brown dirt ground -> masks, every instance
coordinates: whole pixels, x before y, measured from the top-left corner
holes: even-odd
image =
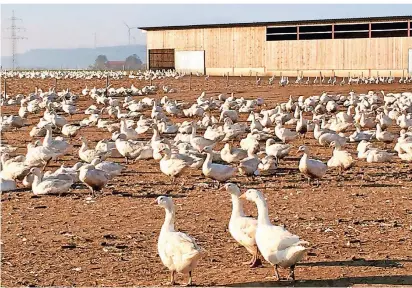
[[[168,194],[173,196],[177,209],[177,229],[191,234],[208,253],[194,272],[194,284],[204,286],[222,285],[235,286],[283,286],[291,283],[283,281],[278,284],[265,277],[273,275],[273,269],[265,262],[263,268],[251,269],[241,264],[250,258],[245,249],[236,244],[229,234],[227,227],[231,209],[230,196],[213,188],[212,182],[201,175],[201,171],[191,171],[185,185],[171,184],[169,178],[160,172],[158,163],[153,160],[129,164],[123,175],[112,180],[102,195],[91,201],[85,201],[90,192],[83,188],[74,189],[69,195],[36,197],[22,188],[16,192],[2,193],[2,273],[2,286],[123,286],[162,285],[170,277],[157,254],[157,239],[164,217],[164,210],[150,204],[159,195]],[[329,170],[319,188],[309,186],[297,169],[299,157],[293,154],[303,142],[312,147],[314,157],[325,161],[331,154],[331,149],[320,147],[309,132],[309,139],[298,139],[292,143],[294,148],[291,156],[282,161],[277,176],[262,177],[252,181],[238,175],[232,181],[238,183],[243,191],[248,188],[259,188],[267,198],[272,221],[287,228],[312,244],[309,253],[296,268],[296,286],[340,286],[374,284],[388,285],[412,284],[412,201],[411,165],[397,160],[393,163],[369,164],[364,161],[357,161],[355,166],[339,178],[337,171]],[[191,92],[187,77],[182,80],[156,80],[153,84],[167,84],[178,89],[178,93],[167,95],[175,99],[193,100],[204,90],[212,96],[222,92],[234,92],[237,97],[263,97],[270,107],[281,101],[286,101],[289,95],[315,95],[325,91],[336,93],[348,93],[350,89],[365,94],[368,90],[411,91],[411,85],[301,86],[280,87],[267,85],[266,77],[260,87],[255,87],[255,78],[230,78],[228,88],[224,77],[212,77],[207,81],[193,76]],[[27,143],[33,140],[29,136],[29,131],[38,120],[39,115],[29,115],[29,125],[16,132],[2,133],[2,142],[20,147],[18,154],[25,154]],[[35,86],[46,89],[54,84],[54,80],[7,79],[8,94],[27,93],[34,90]],[[103,87],[105,80],[59,80],[58,89],[69,88],[78,94],[85,85]],[[66,156],[57,163],[52,163],[49,169],[55,169],[63,163],[71,166],[78,158],[79,139],[73,139],[74,148],[71,155]],[[111,135],[94,127],[80,130],[80,134],[95,142]],[[141,87],[149,82],[128,79],[111,81],[114,87],[122,85]],[[3,115],[16,114],[18,107],[2,107]],[[245,203],[246,212],[256,216],[256,209],[252,203]],[[83,109],[92,103],[82,96],[78,106]],[[85,114],[77,114],[70,121],[75,122],[85,118]],[[356,145],[348,144],[348,150],[355,153]],[[179,276],[178,282],[182,283],[187,280]],[[153,97],[162,98],[162,91]],[[281,271],[281,275],[286,276],[288,271]],[[113,159],[123,163],[124,159]]]

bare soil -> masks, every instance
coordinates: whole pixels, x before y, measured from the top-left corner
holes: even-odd
[[[286,281],[273,282],[273,268],[266,262],[263,267],[252,269],[241,263],[249,260],[250,255],[231,238],[227,228],[231,210],[230,195],[214,188],[211,180],[204,178],[200,171],[190,170],[189,175],[173,184],[168,177],[161,173],[157,161],[151,160],[129,164],[123,174],[110,182],[104,193],[91,201],[87,201],[90,192],[81,185],[62,197],[51,195],[36,197],[22,186],[16,192],[2,193],[1,276],[3,286],[152,286],[165,284],[169,278],[168,270],[163,266],[157,253],[157,238],[164,219],[164,210],[151,204],[158,195],[172,195],[176,206],[176,228],[192,235],[207,252],[194,273],[194,284],[201,286],[225,285],[230,286],[283,286],[292,284]],[[267,198],[271,220],[278,225],[286,225],[287,229],[311,243],[311,248],[302,262],[297,265],[295,286],[340,286],[374,284],[389,285],[412,284],[412,165],[396,159],[393,163],[371,164],[359,159],[353,168],[341,175],[336,170],[329,170],[319,187],[309,185],[298,169],[299,156],[295,155],[298,146],[304,143],[312,148],[313,157],[326,161],[332,152],[331,148],[321,147],[313,138],[312,133],[308,133],[308,138],[294,140],[292,154],[281,162],[277,175],[259,177],[251,181],[239,175],[232,180],[244,191],[249,188],[261,189]],[[170,98],[193,102],[204,90],[210,96],[234,92],[237,97],[251,98],[262,97],[270,107],[287,100],[289,95],[298,96],[319,95],[322,91],[347,94],[351,89],[361,94],[369,91],[411,91],[412,86],[407,84],[338,86],[268,86],[266,77],[257,88],[254,77],[230,78],[228,87],[225,77],[211,77],[207,81],[202,77],[193,77],[190,91],[188,77],[178,80],[171,79],[155,80],[154,84],[169,85],[179,92],[166,95]],[[24,154],[28,143],[33,141],[28,133],[39,119],[39,115],[29,115],[29,125],[15,132],[2,132],[2,142],[20,147],[16,154]],[[34,91],[36,86],[44,90],[54,85],[54,80],[7,79],[7,93],[13,95]],[[68,80],[58,80],[58,89],[69,88],[77,94],[85,87],[104,87],[105,80]],[[50,165],[49,170],[54,170],[62,164],[71,165],[78,161],[80,142],[77,138],[70,141],[74,146],[71,154]],[[92,143],[111,136],[109,132],[92,127],[81,129],[80,134],[86,136]],[[131,86],[141,87],[149,83],[132,79],[111,80],[113,87]],[[77,105],[83,110],[92,104],[90,97],[81,97]],[[5,106],[2,110],[3,115],[17,114],[19,107]],[[251,203],[245,203],[245,211],[250,215],[257,216],[256,207]],[[78,114],[68,121],[76,123],[87,116]],[[357,144],[348,144],[347,149],[355,154]],[[183,284],[188,280],[179,275],[178,282]],[[164,95],[160,90],[154,97],[158,99]],[[281,271],[281,276],[286,276],[289,271]],[[123,159],[111,159],[125,164]]]

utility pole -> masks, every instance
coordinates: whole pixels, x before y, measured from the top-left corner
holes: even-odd
[[[20,36],[19,37],[18,32],[27,30],[23,27],[20,27],[16,26],[16,21],[21,21],[22,19],[15,17],[14,13],[14,9],[12,12],[12,17],[7,20],[11,20],[11,26],[6,29],[11,30],[11,37],[5,39],[9,39],[11,40],[12,48],[12,70],[14,70],[17,65],[17,46],[18,40],[28,39],[27,38],[27,37]]]

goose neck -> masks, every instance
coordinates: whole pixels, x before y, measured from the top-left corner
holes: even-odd
[[[204,162],[204,165],[208,165],[212,164],[212,154],[209,152],[207,152],[207,154],[206,158]]]
[[[82,145],[80,149],[81,152],[83,152],[87,150],[87,142],[84,140],[82,140]]]
[[[165,209],[165,220],[163,226],[162,224],[161,232],[173,232],[174,230],[174,226],[175,214],[174,207],[168,207],[166,208]]]
[[[37,187],[41,182],[42,178],[41,176],[37,174],[33,174],[33,178],[34,176],[32,184],[33,187]]]
[[[240,217],[245,216],[243,209],[243,207],[240,200],[237,195],[235,195],[231,194],[232,202],[232,213],[231,217]]]
[[[47,129],[46,131],[46,135],[43,141],[43,146],[47,146],[51,144],[52,140],[51,129]]]
[[[258,213],[258,222],[259,224],[270,225],[270,221],[269,217],[267,204],[265,199],[263,199],[259,198],[256,202]]]

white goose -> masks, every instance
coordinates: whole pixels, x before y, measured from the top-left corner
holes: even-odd
[[[46,125],[48,126],[45,126],[46,130],[46,135],[43,141],[43,147],[47,147],[52,149],[63,155],[71,148],[71,145],[65,141],[60,137],[56,137],[56,139],[52,139],[52,129],[50,125]]]
[[[25,158],[24,156],[20,157],[20,156],[10,159],[9,154],[5,153],[1,155],[1,170],[0,175],[1,179],[8,180],[15,180],[17,179],[21,181],[28,174],[30,170],[30,166],[25,163]]]
[[[291,129],[284,128],[282,127],[282,123],[281,121],[277,121],[275,129],[275,135],[284,143],[294,140],[297,136],[297,133],[294,131],[289,130]]]
[[[243,206],[239,198],[241,194],[239,187],[235,184],[231,183],[227,183],[220,189],[228,191],[231,195],[232,203],[232,212],[231,217],[229,223],[229,231],[233,238],[248,251],[252,255],[252,259],[244,264],[250,264],[250,268],[256,267],[262,263],[258,257],[258,249],[256,243],[255,237],[257,225],[257,220],[251,217],[246,217],[243,210]]]
[[[375,134],[376,139],[385,143],[390,143],[394,141],[395,135],[387,131],[383,131],[379,122],[376,126],[376,136]]]
[[[117,135],[115,142],[116,148],[121,155],[125,158],[127,164],[128,164],[129,159],[137,159],[135,160],[144,159],[149,159],[153,158],[153,150],[151,146],[144,143],[145,142],[130,140],[126,140],[126,135],[121,133]]]
[[[279,164],[278,159],[274,156],[267,155],[261,159],[261,163],[259,164],[258,168],[260,171],[264,171],[266,175],[271,175],[275,174]]]
[[[332,147],[334,147],[333,154],[333,156],[328,160],[327,165],[327,166],[331,168],[335,167],[340,169],[340,171],[349,169],[353,165],[354,161],[350,153],[346,151],[341,149],[339,142],[332,141],[330,145]]]
[[[93,198],[95,194],[95,191],[101,191],[107,184],[110,178],[110,175],[104,171],[99,169],[96,169],[94,165],[88,164],[81,166],[79,170],[79,180],[83,183],[91,190]]]
[[[275,267],[275,275],[278,281],[279,279],[278,266],[285,268],[290,268],[289,278],[295,280],[294,270],[296,263],[302,259],[307,249],[304,245],[308,245],[309,243],[300,239],[298,236],[291,233],[282,227],[271,224],[269,217],[267,204],[263,195],[260,191],[253,189],[249,189],[239,198],[255,202],[258,210],[258,220],[256,232],[256,241],[258,248],[265,260]]]
[[[192,272],[196,267],[198,262],[204,254],[201,248],[196,244],[195,240],[186,234],[181,232],[175,231],[174,225],[175,219],[175,210],[172,198],[164,196],[159,196],[156,200],[157,204],[165,209],[165,220],[162,226],[158,240],[158,252],[162,262],[171,272],[171,285],[175,285],[175,273],[189,274],[188,286],[192,285]]]
[[[122,118],[120,122],[120,133],[126,134],[127,140],[136,140],[139,138],[139,134],[132,128],[127,127],[126,123],[126,119]]]
[[[289,144],[283,144],[275,143],[275,140],[273,139],[268,139],[266,142],[266,146],[265,151],[268,156],[272,156],[277,158],[278,159],[282,159],[289,155],[289,154],[291,147]]]
[[[171,151],[169,147],[165,146],[163,146],[160,150],[160,152],[165,153],[163,157],[160,161],[160,168],[161,172],[168,176],[172,177],[172,182],[174,183],[176,177],[182,174],[188,167],[185,161],[181,159],[177,158],[171,158]]]
[[[322,162],[318,160],[312,159],[309,158],[309,148],[303,145],[304,146],[300,146],[298,152],[302,152],[304,153],[299,163],[299,169],[301,173],[308,177],[308,182],[309,184],[311,179],[317,179],[317,183],[319,186],[319,179],[323,177],[326,173],[327,169],[327,165],[326,165]]]
[[[247,151],[242,149],[236,148],[231,148],[230,143],[226,143],[220,152],[222,160],[223,160],[228,163],[235,163],[240,161],[248,156]]]
[[[190,143],[197,151],[202,152],[203,149],[208,146],[211,146],[212,149],[217,143],[216,141],[210,140],[205,138],[201,136],[196,136],[196,125],[193,121],[192,126],[192,132],[190,140]]]
[[[112,178],[121,174],[121,173],[124,168],[123,166],[117,163],[108,161],[103,161],[99,158],[95,158],[90,164],[94,166],[95,166],[96,169],[99,169],[106,172]]]
[[[33,168],[29,171],[34,175],[32,186],[32,190],[35,195],[54,194],[58,194],[67,193],[73,183],[72,177],[64,180],[55,178],[48,178],[42,179],[41,171],[37,168]]]
[[[224,182],[228,180],[233,177],[237,169],[233,167],[226,165],[214,163],[212,161],[212,156],[213,152],[212,147],[208,146],[206,146],[202,151],[207,153],[207,155],[206,159],[204,162],[202,167],[202,171],[203,175],[219,182]]]
[[[88,149],[87,143],[88,143],[86,138],[82,136],[79,138],[82,142],[82,145],[78,152],[80,159],[84,161],[84,162],[91,163],[92,160],[96,158],[100,158],[103,160],[107,158],[109,156],[110,152],[98,151],[94,149]]]
[[[62,134],[71,138],[72,137],[76,136],[81,127],[80,125],[66,124],[62,127]]]
[[[55,150],[48,147],[39,146],[31,147],[32,143],[29,143],[25,161],[25,165],[32,167],[35,167],[43,165],[43,170],[45,169],[51,160],[55,160],[57,157],[61,156],[61,153],[57,152]],[[37,141],[35,145],[37,145]]]
[[[260,160],[255,153],[256,151],[259,147],[252,147],[248,149],[248,157],[245,158],[240,161],[238,168],[240,175],[253,176],[257,176],[260,174],[258,169],[259,163],[260,165]]]

